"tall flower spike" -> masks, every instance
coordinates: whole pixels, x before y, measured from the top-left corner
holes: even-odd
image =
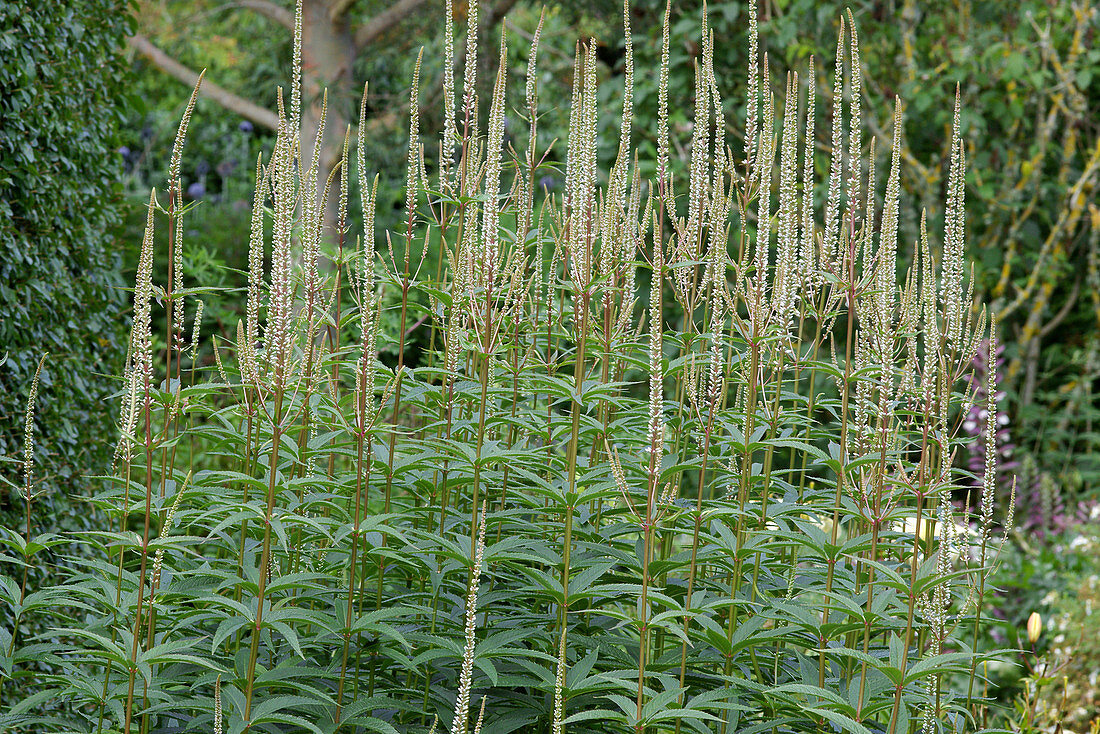
[[[359,122],[357,130],[357,174],[359,182],[360,201],[363,214],[363,238],[361,246],[360,268],[366,268],[373,274],[375,246],[374,213],[378,181],[377,174],[372,188],[368,189],[365,156],[366,142],[363,137],[366,126],[366,104],[368,87],[365,83],[360,109]]]
[[[567,666],[566,651],[566,638],[567,628],[563,624],[559,638],[554,691],[554,708],[552,726],[552,734],[563,734],[564,728],[564,696],[563,692],[565,685]]]
[[[451,185],[450,174],[454,164],[454,153],[458,138],[456,119],[455,100],[453,20],[454,10],[451,0],[444,0],[445,7],[443,89],[445,115],[440,166],[440,183],[442,188]]]
[[[891,156],[891,167],[887,184],[879,238],[879,246],[877,256],[877,303],[876,312],[880,321],[877,329],[884,338],[892,332],[894,315],[896,304],[896,280],[897,240],[899,220],[900,178],[900,161],[902,141],[902,114],[900,98],[895,98],[894,129]],[[892,354],[888,354],[885,344],[881,357],[883,361],[892,360]],[[873,192],[869,192],[869,198],[873,197]]]
[[[478,17],[480,0],[473,0],[469,3],[467,19],[466,53],[465,58],[463,97],[463,109],[466,140],[477,140],[477,109],[476,74],[478,45],[479,21]]]
[[[916,397],[914,381],[917,361],[917,331],[919,323],[920,303],[920,277],[922,256],[919,239],[915,247],[911,265],[907,270],[905,284],[901,294],[899,322],[899,334],[905,337],[905,358],[899,383],[897,397],[899,401],[907,399],[913,401]],[[914,407],[915,402],[910,402],[910,408]]]
[[[624,0],[623,5],[624,41],[625,48],[624,59],[624,85],[622,115],[620,129],[620,139],[616,165],[625,168],[629,159],[632,129],[634,72],[633,55],[633,44],[631,30],[629,0]],[[625,176],[625,170],[621,174]]]
[[[979,510],[982,540],[988,540],[991,529],[996,481],[997,434],[1000,427],[997,406],[998,391],[997,374],[997,325],[995,312],[991,312],[990,317],[988,352],[986,365],[987,373],[984,437],[985,462]]]
[[[483,724],[487,699],[484,695],[481,700],[480,707],[474,730],[474,734],[480,734]]]
[[[406,187],[406,225],[408,229],[406,243],[411,242],[412,237],[419,190],[420,150],[419,106],[418,102],[421,65],[423,56],[423,47],[421,47],[414,67],[412,84],[410,92],[409,112],[410,116]],[[408,265],[411,247],[406,246],[404,256],[406,265]]]
[[[946,206],[942,272],[944,286],[942,295],[948,344],[955,349],[959,348],[962,331],[963,311],[966,306],[963,302],[964,246],[964,179],[963,144],[961,140],[960,101],[960,92],[957,84],[951,141],[951,167],[947,192],[948,198]]]
[[[763,124],[760,133],[760,144],[757,150],[756,168],[758,172],[760,185],[758,197],[757,227],[754,262],[756,283],[754,296],[754,318],[766,319],[765,299],[770,267],[771,189],[771,176],[774,163],[773,98],[771,93],[767,60],[765,56],[763,81],[764,97]]]
[[[199,75],[178,128],[170,161],[168,188],[169,203],[175,205],[176,217],[176,226],[173,250],[173,271],[172,294],[183,291],[183,253],[182,242],[183,234],[182,217],[179,213],[182,202],[180,177],[182,161],[182,151],[191,117],[197,100],[197,96],[205,73],[205,68]],[[184,318],[183,301],[179,298],[173,298],[172,313],[173,332],[177,340],[175,346],[181,343]]]
[[[619,260],[625,235],[622,230],[626,225],[624,221],[624,210],[627,205],[627,186],[629,178],[630,147],[633,110],[633,45],[630,24],[629,0],[624,0],[623,7],[624,39],[625,48],[623,105],[620,121],[620,135],[618,151],[609,174],[600,227],[601,237],[600,266],[599,277],[606,277],[619,266]],[[604,303],[610,305],[612,296],[611,288],[604,290]]]
[[[725,375],[724,366],[724,348],[718,332],[721,329],[715,329],[711,338],[710,367],[708,378],[708,391],[707,395],[709,406],[712,412],[718,409],[720,396],[722,395]],[[724,324],[725,319],[724,304],[720,301],[714,312],[713,323],[720,326]]]
[[[832,129],[830,155],[830,168],[824,226],[824,255],[827,261],[827,266],[839,275],[840,263],[840,230],[839,211],[843,172],[843,160],[844,154],[842,145],[843,135],[843,68],[845,29],[845,21],[841,15],[834,70],[834,81],[832,97]]]
[[[32,496],[33,473],[34,467],[34,444],[33,440],[35,407],[38,391],[40,375],[48,353],[44,353],[33,376],[28,396],[25,414],[24,447],[23,467],[25,498],[28,504],[28,513]]]
[[[484,557],[485,547],[487,504],[483,504],[480,520],[473,567],[471,571],[469,589],[466,602],[465,625],[465,644],[459,681],[459,687],[454,716],[451,728],[451,734],[466,734],[468,725],[473,666],[475,656],[477,599],[481,569]]]
[[[157,208],[156,193],[154,188],[150,193],[145,231],[141,248],[136,276],[131,343],[133,354],[135,390],[139,394],[152,385],[153,376],[152,367],[151,300],[153,287],[152,282],[154,236],[154,212]]]
[[[297,157],[300,151],[298,131],[287,122],[280,100],[280,122],[272,162],[272,190],[274,214],[271,279],[266,335],[267,356],[281,384],[287,379],[286,369],[294,336],[293,323],[293,268],[292,241],[295,212],[299,197],[296,182]]]
[[[732,202],[732,188],[727,189],[727,179],[722,169],[717,169],[714,176],[709,213],[709,239],[708,243],[706,281],[711,289],[712,297],[718,299],[721,304],[730,307],[732,302],[727,287],[726,274],[729,258],[727,249],[728,235],[728,220]]]
[[[693,128],[689,186],[689,201],[687,229],[682,244],[680,259],[694,261],[699,260],[707,194],[710,187],[710,155],[711,127],[710,104],[711,100],[710,85],[706,77],[705,67],[696,62],[695,67],[695,116]],[[693,268],[677,267],[676,272],[681,297],[687,302],[687,289]],[[703,12],[704,49],[709,43],[709,34],[706,27],[706,16]]]
[[[644,210],[639,219],[640,193],[640,175],[637,168],[637,156],[635,156],[634,179],[627,219],[629,230],[625,231],[622,238],[622,250],[619,256],[620,265],[623,270],[623,287],[616,327],[617,332],[624,333],[632,320],[636,288],[636,269],[637,250],[644,237],[644,230],[652,215],[654,199],[654,192],[649,190]]]
[[[362,185],[363,226],[364,231],[360,246],[358,269],[358,286],[361,299],[365,299],[374,287],[375,243],[375,215],[379,177],[376,175],[371,188]]]
[[[298,138],[300,133],[301,117],[302,56],[302,33],[303,11],[303,0],[296,0],[295,7],[292,76],[291,103],[289,126],[294,139]]]
[[[193,363],[196,360],[200,341],[200,333],[204,307],[204,302],[199,299],[196,309],[196,313],[194,318],[192,336],[190,342],[190,356]]]
[[[253,347],[258,343],[260,337],[259,314],[263,296],[264,272],[264,211],[263,204],[265,199],[264,190],[265,185],[262,161],[262,152],[257,157],[253,208],[252,213],[248,263],[249,261],[248,286],[246,312],[246,335],[249,345]],[[249,379],[254,379],[256,375],[249,375]]]
[[[305,291],[312,303],[317,298],[320,280],[319,267],[321,229],[323,218],[324,202],[318,202],[318,193],[327,193],[328,186],[319,192],[320,156],[327,121],[328,101],[327,88],[323,93],[317,132],[302,194],[303,256]]]
[[[796,73],[790,72],[787,79],[783,126],[781,136],[778,224],[778,258],[772,302],[775,324],[786,325],[793,321],[795,300],[800,279],[798,269],[798,210],[797,189],[798,151],[797,98],[798,82]]]
[[[213,725],[215,734],[224,734],[223,723],[223,717],[220,686],[221,677],[219,674],[215,682],[214,700],[214,718]]]
[[[346,234],[348,199],[349,195],[348,188],[348,181],[350,174],[348,153],[349,149],[351,127],[349,123],[346,127],[339,168],[340,182],[340,188],[338,214],[338,236],[341,242]]]
[[[580,83],[581,89],[573,95],[580,100],[577,105],[579,109],[570,128],[570,143],[571,157],[567,165],[567,172],[571,174],[572,190],[570,194],[569,221],[570,264],[573,280],[581,290],[587,289],[592,280],[592,243],[596,197],[596,177],[597,155],[596,147],[597,111],[595,62],[596,58],[594,47],[589,43],[582,47],[580,67],[581,75],[575,84]]]
[[[805,289],[806,299],[812,299],[812,293],[821,280],[817,265],[814,219],[815,137],[815,129],[816,77],[814,59],[811,55],[807,74],[808,92],[805,125],[803,160],[801,218],[801,232],[799,248],[799,268],[802,285]]]
[[[539,20],[532,38],[526,70],[525,83],[525,104],[533,116],[537,111],[537,58],[542,29],[545,17],[545,7],[540,13]]]
[[[671,0],[668,0],[663,18],[661,63],[659,72],[658,93],[657,167],[658,179],[658,190],[663,185],[665,189],[666,204],[673,213],[672,200],[673,196],[669,166],[669,157],[670,151],[668,95],[670,25]]]
[[[726,122],[723,101],[718,87],[714,65],[713,55],[714,47],[714,32],[712,28],[709,32],[709,43],[705,46],[704,57],[704,65],[705,75],[709,84],[709,92],[711,96],[711,106],[714,129],[713,158],[712,166],[716,177],[720,176],[727,168],[729,164],[725,138]]]
[[[563,225],[572,237],[571,225],[572,213],[578,204],[575,199],[576,182],[580,165],[580,122],[582,114],[583,60],[581,43],[577,41],[575,48],[571,94],[571,101],[569,109],[568,134],[566,145],[566,164],[563,209]],[[570,240],[569,247],[573,247]]]
[[[505,120],[505,92],[507,68],[506,35],[502,32],[501,37],[497,78],[495,82],[490,113],[484,178],[485,182],[485,205],[482,215],[482,243],[483,249],[480,259],[484,283],[494,283],[501,261],[501,254],[499,250],[499,227],[500,209],[499,194],[502,164],[502,154]]]
[[[758,29],[756,0],[749,0],[749,65],[747,85],[747,105],[744,150],[746,165],[754,161],[757,138],[759,83],[759,50]]]
[[[379,307],[381,300],[381,293],[361,288],[360,305],[360,355],[356,372],[356,385],[358,421],[359,431],[365,431],[370,423],[370,402],[374,396],[377,360],[376,360]]]
[[[531,42],[526,70],[524,103],[527,111],[530,132],[526,154],[526,163],[529,171],[533,171],[537,163],[535,158],[536,152],[538,116],[537,56],[545,15],[545,8],[543,8]],[[522,187],[522,204],[520,210],[520,221],[516,231],[519,238],[524,239],[530,230],[532,225],[534,191],[535,185],[533,180],[518,175],[517,179]]]
[[[599,105],[597,98],[597,85],[595,39],[590,39],[585,56],[585,70],[583,96],[584,103],[583,170],[584,240],[587,267],[586,282],[590,282],[591,276],[593,227],[597,206],[596,193],[598,160],[597,151],[597,133]]]
[[[861,73],[857,30],[850,8],[847,12],[850,29],[850,70],[849,74],[850,92],[849,104],[850,112],[848,160],[849,164],[846,196],[848,209],[845,220],[849,225],[853,223],[861,197],[860,185],[861,167],[861,136],[862,132],[861,111]],[[872,197],[874,193],[868,192],[868,198]]]
[[[129,346],[127,377],[121,413],[120,438],[115,450],[114,461],[115,467],[120,460],[127,463],[131,460],[134,435],[141,409],[147,405],[146,394],[152,383],[152,357],[151,312],[153,251],[154,243],[154,212],[157,207],[156,192],[154,188],[150,194],[146,223],[135,280],[133,316]]]
[[[920,231],[921,250],[924,255],[922,266],[923,272],[921,277],[922,297],[922,315],[920,332],[923,336],[924,358],[922,369],[921,391],[930,420],[936,407],[935,403],[937,394],[940,370],[940,356],[941,334],[938,318],[938,291],[935,273],[936,267],[934,254],[929,250],[927,234],[926,219],[922,212]]]
[[[205,68],[199,75],[182,117],[174,142],[172,155],[170,160],[168,184],[170,197],[174,195],[178,196],[180,192],[180,178],[182,162],[182,151],[191,117],[196,103],[199,90],[205,74]]]
[[[864,269],[870,268],[875,260],[873,231],[875,220],[875,196],[876,186],[874,166],[868,166],[867,185],[868,194],[865,201],[865,211],[864,220],[868,225],[861,231],[858,244],[860,252]],[[868,156],[868,160],[875,160],[875,153],[876,139],[872,137],[869,144],[870,148]]]
[[[650,299],[650,315],[649,422],[648,428],[649,450],[652,456],[651,465],[659,471],[661,459],[657,455],[663,448],[663,346],[662,289],[664,266],[660,237],[655,215],[653,221],[653,233],[652,268]],[[655,483],[658,477],[650,476],[650,482]]]

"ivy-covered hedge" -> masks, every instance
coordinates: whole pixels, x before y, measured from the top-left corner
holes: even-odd
[[[37,447],[39,487],[73,489],[81,474],[103,470],[112,408],[105,398],[112,384],[96,374],[118,372],[126,345],[122,335],[126,298],[118,274],[118,249],[110,240],[119,220],[117,133],[129,72],[122,48],[132,20],[128,0],[71,0],[61,3],[0,3],[0,348],[0,458],[21,454],[24,404],[31,377],[43,352],[51,353],[43,372],[38,407]],[[1,476],[17,481],[18,466],[7,462],[0,464]],[[0,514],[11,510],[9,487],[0,487]]]

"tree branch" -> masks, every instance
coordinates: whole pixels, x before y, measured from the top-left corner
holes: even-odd
[[[357,49],[361,50],[400,22],[420,7],[425,4],[426,0],[399,0],[389,8],[360,26],[356,32],[354,41]]]
[[[235,5],[252,10],[289,30],[294,30],[294,14],[269,0],[236,0]]]
[[[278,126],[278,117],[274,113],[232,93],[207,79],[200,88],[200,94],[211,99],[226,109],[237,114],[254,123],[275,131]],[[143,36],[135,35],[127,39],[131,47],[162,71],[191,87],[197,82],[198,74],[170,57]]]
[[[509,11],[517,4],[518,0],[499,0],[491,7],[489,12],[481,24],[482,32],[492,29],[496,24],[500,22]]]
[[[348,11],[355,2],[355,0],[336,0],[330,10],[330,18],[333,22],[337,22]]]

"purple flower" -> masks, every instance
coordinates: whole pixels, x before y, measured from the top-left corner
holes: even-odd
[[[230,159],[222,161],[218,164],[215,170],[223,179],[230,176],[237,166],[237,159]]]
[[[205,194],[205,186],[200,182],[196,182],[189,185],[187,189],[187,195],[192,199],[201,199]]]
[[[240,132],[247,134],[252,132],[254,128],[252,123],[248,120],[244,120],[239,124],[238,128]]]

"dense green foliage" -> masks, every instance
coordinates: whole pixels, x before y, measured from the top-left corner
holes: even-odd
[[[580,48],[561,148],[564,196],[535,197],[543,166],[536,112],[565,106],[531,84],[509,96],[505,62],[478,126],[474,91],[445,106],[456,157],[425,173],[417,107],[419,84],[412,87],[406,199],[400,223],[376,237],[372,191],[359,190],[365,226],[323,232],[316,165],[299,160],[301,98],[293,90],[274,150],[257,176],[243,320],[208,336],[186,322],[225,292],[184,272],[192,217],[175,164],[166,189],[151,197],[138,265],[116,461],[92,502],[105,519],[98,531],[71,537],[76,567],[63,585],[38,587],[4,576],[0,594],[15,620],[1,692],[0,726],[30,731],[363,731],[610,732],[904,732],[975,728],[986,714],[981,665],[999,654],[985,645],[987,583],[1001,540],[993,504],[994,464],[980,473],[981,501],[958,522],[952,497],[976,478],[953,464],[968,406],[964,378],[991,330],[965,290],[962,158],[953,154],[940,255],[923,237],[899,282],[900,117],[886,186],[865,168],[860,106],[858,53],[850,18],[832,102],[791,83],[776,109],[756,64],[751,65],[747,146],[730,136],[705,18],[696,66],[690,166],[668,170],[667,84],[661,83],[655,155],[633,148],[630,104],[610,115],[599,93],[595,46]],[[4,529],[0,540],[30,566],[50,565],[60,539]],[[830,156],[818,162],[809,112],[811,100],[837,120]],[[49,608],[67,618],[45,637],[22,635],[19,624]],[[598,132],[609,117],[623,134],[612,165],[601,166]],[[362,135],[356,148],[360,181],[369,181]],[[429,268],[423,257],[434,247],[447,253]],[[52,668],[28,675],[32,655]],[[411,334],[428,339],[414,359]],[[511,107],[529,124],[505,123]],[[629,51],[625,89],[634,89]]]
[[[564,237],[562,216],[575,42],[594,36],[600,110],[620,109],[627,66],[619,2],[559,3],[545,12],[538,75],[541,96],[534,218],[547,218],[528,262],[558,295],[552,316],[531,287],[532,329],[512,316],[493,356],[478,350],[476,328],[460,337],[468,362],[455,372],[444,365],[457,233],[441,239],[436,216],[476,205],[436,183],[443,113],[441,24],[425,13],[385,37],[386,52],[359,56],[353,76],[372,80],[367,115],[387,114],[363,152],[369,175],[380,174],[375,225],[396,242],[397,262],[383,265],[378,354],[380,412],[365,444],[376,456],[356,464],[357,431],[347,425],[355,366],[322,340],[318,362],[341,377],[333,391],[291,395],[278,471],[267,473],[273,425],[240,435],[270,395],[232,359],[237,319],[245,319],[253,161],[275,138],[201,100],[193,116],[177,205],[199,205],[183,217],[185,283],[206,305],[195,362],[183,356],[184,385],[153,385],[156,460],[173,464],[98,495],[95,516],[48,492],[36,499],[32,536],[5,533],[7,559],[29,562],[29,583],[9,564],[0,594],[16,623],[11,638],[0,632],[0,714],[21,699],[17,727],[91,726],[99,711],[124,722],[131,648],[140,657],[135,710],[148,706],[141,726],[210,726],[215,669],[221,673],[228,729],[241,726],[240,700],[251,644],[246,628],[220,636],[248,614],[223,600],[256,599],[263,533],[267,480],[276,477],[274,514],[297,533],[268,559],[292,575],[271,588],[283,617],[263,623],[256,688],[304,696],[271,699],[269,729],[301,727],[286,710],[331,729],[336,681],[379,691],[359,721],[367,728],[412,727],[434,711],[449,730],[465,634],[463,612],[473,533],[471,487],[490,492],[488,547],[483,571],[476,686],[489,695],[488,731],[549,726],[553,717],[562,569],[573,563],[579,616],[570,622],[567,660],[580,669],[563,686],[572,732],[630,719],[644,623],[626,601],[644,579],[662,583],[641,699],[679,704],[679,632],[689,636],[688,723],[729,714],[721,698],[694,697],[719,681],[748,709],[782,727],[810,726],[791,712],[816,701],[836,715],[852,716],[853,680],[869,681],[850,652],[806,655],[811,632],[860,652],[857,624],[882,625],[867,647],[885,669],[898,663],[898,649],[875,648],[907,621],[904,588],[860,618],[861,572],[841,580],[850,618],[813,627],[797,610],[821,614],[820,567],[869,552],[867,511],[852,497],[838,541],[828,536],[839,430],[844,316],[819,361],[805,341],[797,366],[772,364],[776,404],[801,418],[779,418],[761,396],[758,420],[772,421],[755,445],[745,507],[723,493],[742,479],[728,455],[747,452],[736,436],[746,375],[733,374],[708,453],[691,397],[714,325],[675,298],[674,271],[664,291],[667,478],[680,504],[660,505],[653,549],[645,550],[645,485],[647,314],[613,343],[587,336],[590,370],[580,402],[578,492],[590,502],[570,505],[568,464],[577,348],[578,291],[564,260],[547,272],[550,240]],[[1013,14],[991,0],[780,0],[761,4],[760,29],[778,105],[787,69],[817,62],[819,150],[828,152],[831,67],[840,15],[850,5],[861,33],[863,121],[876,142],[879,189],[891,166],[893,96],[905,103],[899,226],[903,245],[917,240],[922,209],[933,233],[943,231],[955,83],[963,96],[967,252],[976,265],[975,289],[1001,319],[1003,402],[1011,423],[997,439],[1002,504],[1015,478],[1025,520],[985,591],[993,628],[954,643],[1025,648],[1008,663],[993,664],[981,692],[1019,709],[1014,725],[1035,732],[1073,715],[1083,732],[1096,699],[1087,669],[1096,655],[1088,635],[1054,637],[1049,621],[1084,629],[1089,624],[1097,567],[1076,542],[1100,481],[1095,383],[1100,370],[1100,211],[1093,201],[1100,175],[1099,13],[1091,4],[1020,0]],[[25,10],[0,4],[0,188],[0,393],[0,477],[16,484],[24,398],[39,355],[50,350],[39,399],[37,487],[71,486],[79,475],[103,470],[104,396],[121,355],[122,293],[138,265],[148,186],[163,192],[172,140],[189,91],[138,61],[139,78],[124,98],[117,47],[127,24],[120,1],[89,1]],[[144,4],[142,26],[170,54],[235,92],[272,106],[276,86],[289,84],[290,34],[241,6],[206,1]],[[670,167],[678,179],[674,209],[686,218],[696,101],[694,63],[702,49],[697,8],[673,4],[670,49]],[[738,158],[746,106],[747,10],[742,1],[707,4],[729,144]],[[407,87],[419,44],[425,44],[420,118],[429,191],[420,191],[411,280],[403,280]],[[659,85],[654,72],[635,77],[633,145],[641,180],[657,178]],[[636,60],[646,70],[660,66],[663,0],[631,2]],[[109,526],[114,533],[69,548],[93,560],[66,588],[47,581],[65,555],[49,530]],[[980,481],[986,452],[979,419],[956,435],[955,499]],[[508,57],[506,148],[527,145],[523,99],[528,48]],[[332,656],[351,628],[334,596],[350,591],[354,553],[361,555],[355,671],[338,670]],[[706,671],[741,608],[762,626],[744,634],[738,680]],[[344,241],[341,344],[358,339],[359,300],[352,234]],[[603,184],[617,158],[620,118],[602,113],[594,146]],[[980,724],[998,720],[955,687],[968,671],[943,676],[946,711],[981,710]],[[827,673],[823,690],[758,691],[760,667],[816,687],[818,665]],[[164,547],[164,577],[137,607],[141,563]],[[520,2],[509,15],[509,39],[532,38],[540,9]],[[367,547],[354,528],[352,480],[366,466]],[[447,379],[461,387],[452,441],[438,444]],[[684,586],[686,552],[698,552],[703,610],[691,609]],[[168,282],[168,224],[155,232],[154,283]],[[613,435],[631,487],[618,491],[601,441]],[[714,338],[742,368],[752,342],[731,331]],[[130,200],[118,245],[113,182],[121,170]],[[21,529],[21,508],[6,484],[0,490],[2,524]],[[1022,625],[1034,609],[1048,616],[1048,634],[1030,648]],[[480,90],[492,87],[494,32],[482,39]],[[501,211],[503,240],[518,239],[515,201]],[[148,641],[132,648],[117,644],[136,623],[147,625]],[[750,599],[734,599],[745,557],[751,558]],[[905,712],[918,713],[925,704],[916,685],[904,692]],[[818,210],[826,196],[828,158],[818,156]],[[639,280],[650,278],[645,245],[635,254]],[[697,493],[708,502],[697,532],[691,505]],[[143,529],[145,482],[153,482],[151,520]],[[360,199],[350,197],[351,233],[360,231]],[[864,726],[886,726],[881,710],[870,704]],[[483,380],[489,401],[482,428],[476,408]],[[900,502],[889,520],[912,520],[913,505]],[[920,583],[935,587],[943,575],[922,565]],[[625,365],[608,382],[597,360]],[[916,624],[928,640],[934,627],[918,608]],[[384,5],[362,0],[353,12],[367,16]],[[164,355],[169,334],[153,333],[153,349]],[[421,664],[402,682],[391,666]],[[611,703],[619,707],[592,720],[583,713]],[[902,539],[890,525],[880,550]],[[753,201],[742,236],[754,237]],[[565,534],[573,535],[572,560],[561,552]],[[782,469],[769,479],[762,456]],[[807,303],[806,324],[822,315]]]
[[[120,49],[131,23],[123,0],[82,0],[63,3],[0,3],[0,217],[0,359],[7,358],[0,366],[0,456],[13,457],[22,452],[24,403],[32,375],[43,352],[51,355],[42,377],[43,393],[38,411],[41,446],[40,489],[86,490],[81,476],[103,470],[110,449],[105,441],[113,410],[103,399],[115,388],[103,375],[116,373],[122,363],[125,296],[119,276],[119,251],[112,237],[119,220],[117,135],[130,71]],[[10,510],[9,486],[0,487],[0,517]],[[15,481],[16,466],[0,465],[0,476]],[[45,500],[52,505],[57,493]]]

